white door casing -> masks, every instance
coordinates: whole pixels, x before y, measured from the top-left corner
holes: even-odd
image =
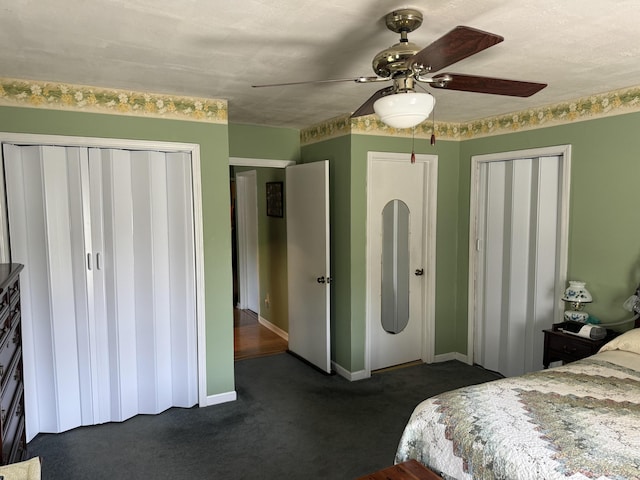
[[[437,197],[437,156],[416,154],[416,164],[410,163],[408,154],[369,152],[367,167],[367,307],[366,350],[365,367],[367,375],[374,370],[415,360],[433,362],[435,299],[435,236]],[[409,322],[403,332],[392,334],[387,332],[381,327],[382,239],[382,211],[386,204],[395,199],[403,201],[409,208],[410,231],[409,236]],[[423,271],[422,276],[414,273],[419,269]]]
[[[187,227],[191,232],[190,247],[187,251],[187,257],[176,259],[179,264],[191,265],[190,272],[182,272],[173,267],[171,274],[188,289],[171,298],[171,308],[180,308],[179,296],[190,297],[194,315],[192,319],[195,325],[191,333],[181,332],[192,336],[191,340],[196,347],[189,347],[193,359],[189,361],[198,373],[175,383],[173,391],[159,391],[156,400],[161,404],[164,398],[180,396],[178,383],[191,383],[197,393],[197,398],[201,406],[207,406],[204,337],[204,280],[202,256],[202,224],[199,155],[199,146],[191,144],[178,144],[162,142],[147,142],[119,140],[15,134],[0,134],[0,141],[15,143],[22,145],[73,145],[83,147],[105,147],[141,150],[159,150],[174,152],[178,155],[186,155],[191,157],[187,170],[181,169],[174,171],[166,170],[166,177],[159,182],[151,181],[151,191],[138,190],[137,195],[154,197],[153,185],[158,185],[156,192],[162,192],[163,181],[180,182],[188,189],[194,188],[184,206],[177,207],[181,213],[193,219],[192,227]],[[52,305],[55,310],[60,308],[86,310],[91,302],[100,302],[99,291],[106,288],[100,279],[100,275],[94,275],[112,259],[105,257],[105,245],[100,245],[94,220],[93,231],[96,235],[86,236],[86,244],[82,247],[94,253],[79,261],[67,258],[68,265],[75,265],[58,271],[70,277],[80,268],[87,280],[84,287],[88,293],[87,300],[80,301],[76,295],[76,305],[58,300],[55,290],[51,292],[51,297],[55,300]],[[65,412],[76,407],[77,415],[82,415],[85,419],[80,422],[86,424],[86,417],[92,410],[95,415],[95,424],[104,421],[104,409],[100,405],[100,381],[90,388],[92,395],[82,397],[81,405],[74,406],[73,402],[61,404]],[[71,178],[76,175],[81,183],[86,181],[88,175],[92,183],[101,181],[95,171],[89,175],[91,162],[80,161],[81,169],[71,165],[67,173],[59,177],[59,182],[68,183],[70,196],[74,187],[69,186],[76,181]],[[83,201],[68,203],[77,213],[70,216],[76,219],[81,218],[80,225],[69,225],[67,242],[83,243],[82,234],[77,235],[78,229],[87,231],[86,219],[90,216],[87,211],[81,212]],[[79,326],[79,335],[86,337],[89,343],[95,344],[96,338],[105,333],[100,320],[93,319],[90,323],[93,327]],[[86,365],[80,365],[78,370],[80,375],[90,375],[92,371],[108,369],[114,366],[101,363],[99,354],[91,357]],[[27,420],[29,439],[39,430],[37,409],[32,406]],[[58,243],[65,242],[65,236],[60,236],[60,232],[65,233],[58,222],[65,220],[61,217],[53,217],[50,230],[56,234],[50,240]],[[57,289],[80,288],[74,279],[54,278],[51,285]],[[57,188],[55,190],[49,189],[46,205],[51,206],[58,202],[66,202],[65,198],[58,193],[65,190]],[[23,306],[24,315],[34,314],[28,310],[38,304],[30,297],[37,292],[25,290],[26,297]],[[33,355],[35,351],[46,352],[49,347],[45,345],[36,346],[25,340],[25,355]],[[33,372],[25,372],[25,390],[35,391],[37,387],[33,380]],[[173,224],[171,243],[184,243],[187,238],[177,233],[178,225]],[[153,270],[159,275],[154,282],[163,281],[167,278],[165,269],[164,273],[158,270],[163,265],[156,262]],[[153,235],[151,249],[157,253],[163,250],[163,240],[157,240]],[[53,381],[64,382],[68,380],[67,375],[53,374],[48,377]],[[166,212],[149,212],[156,225]],[[13,220],[16,228],[22,228],[20,224],[26,215],[16,215]],[[163,338],[156,338],[160,349],[165,352]],[[29,331],[30,327],[25,324],[25,338],[33,335],[33,331]],[[163,365],[158,365],[157,374],[164,375],[165,370]],[[61,263],[65,261],[64,255],[55,257],[55,261]],[[156,168],[150,168],[151,177],[157,176],[158,172]],[[57,335],[55,342],[65,342],[64,336]],[[70,356],[61,356],[60,361],[72,361]],[[121,404],[121,413],[126,415],[127,407]],[[126,362],[122,364],[123,358],[120,358],[120,368],[126,369]],[[99,316],[101,308],[90,309]],[[25,362],[25,371],[34,368]],[[46,164],[45,172],[51,169],[55,166]],[[174,347],[171,354],[180,354]],[[92,206],[99,204],[94,197]],[[144,310],[144,306],[138,301],[139,308]],[[86,265],[91,265],[92,270],[85,269]],[[139,344],[142,336],[137,335]],[[137,347],[145,349],[143,344]],[[66,365],[61,365],[63,372]],[[45,291],[49,288],[43,284]],[[58,387],[66,388],[66,384]],[[50,172],[53,176],[58,173]],[[66,345],[59,345],[64,349]],[[52,244],[47,248],[56,246]],[[74,386],[69,391],[73,392]]]
[[[570,162],[570,145],[477,156],[472,157],[469,253],[468,350],[468,363],[474,362],[508,376],[516,375],[542,368],[542,329],[561,319],[562,307],[559,297],[565,283],[567,263]]]
[[[289,318],[289,349],[325,372],[331,372],[330,357],[330,284],[329,180],[329,161],[321,161],[286,167],[286,190],[285,195],[287,226],[287,247]]]
[[[260,306],[259,291],[259,271],[254,280],[248,278],[248,269],[243,266],[248,262],[240,257],[246,254],[246,246],[254,242],[257,244],[258,240],[250,240],[249,237],[254,229],[248,228],[245,222],[247,215],[251,215],[251,212],[246,212],[247,209],[251,209],[252,202],[247,197],[247,178],[243,176],[243,172],[238,172],[236,176],[236,223],[237,235],[236,240],[238,248],[238,274],[239,295],[237,307],[242,309],[249,308],[248,294],[242,294],[253,288],[256,292],[256,303]],[[276,168],[285,168],[289,166],[295,165],[295,161],[236,157],[229,157],[229,166]],[[257,282],[255,286],[249,288],[249,282]],[[256,260],[256,268],[259,270],[259,257]],[[256,204],[255,208],[257,209],[257,191],[254,197]]]

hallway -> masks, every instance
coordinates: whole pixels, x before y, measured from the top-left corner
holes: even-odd
[[[287,341],[258,322],[257,314],[249,310],[242,310],[234,308],[234,360],[240,360],[285,352],[288,347]]]

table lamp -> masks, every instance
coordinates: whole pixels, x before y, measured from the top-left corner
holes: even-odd
[[[582,311],[582,308],[585,303],[592,303],[592,296],[585,286],[585,282],[575,281],[569,281],[569,285],[565,290],[561,299],[569,304],[572,310],[565,310],[564,315],[565,320],[585,323],[590,316],[587,312]]]

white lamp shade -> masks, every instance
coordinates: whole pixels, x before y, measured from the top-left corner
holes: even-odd
[[[426,120],[434,108],[435,100],[433,96],[426,93],[404,92],[385,96],[377,100],[373,106],[375,113],[379,116],[381,121],[387,125],[394,128],[410,128]]]
[[[588,303],[592,302],[592,296],[585,286],[585,282],[573,281],[569,281],[569,285],[566,289],[562,297],[562,301],[580,304],[583,303]]]

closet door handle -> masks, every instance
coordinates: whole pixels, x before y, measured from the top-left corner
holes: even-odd
[[[96,253],[96,266],[97,270],[101,270],[102,269],[101,262],[101,255],[100,253]]]
[[[92,270],[91,253],[87,253],[87,268],[88,270]]]

